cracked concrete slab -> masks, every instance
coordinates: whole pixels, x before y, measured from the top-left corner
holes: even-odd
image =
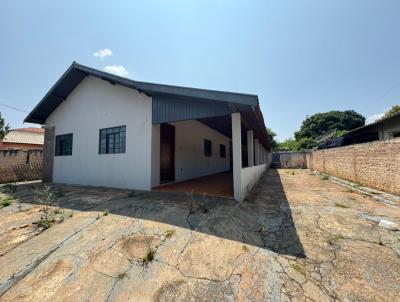
[[[35,190],[43,184],[19,184],[12,196],[14,200],[10,206],[0,209],[0,301],[396,301],[400,295],[400,231],[383,228],[378,225],[382,219],[400,223],[400,208],[389,204],[384,204],[320,178],[306,170],[270,170],[265,174],[247,199],[240,203],[227,199],[155,192],[137,192],[88,187],[54,185],[53,192],[58,192],[55,205],[62,210],[73,211],[73,215],[55,223],[47,229],[39,228],[36,223],[42,214],[43,206],[36,203]]]

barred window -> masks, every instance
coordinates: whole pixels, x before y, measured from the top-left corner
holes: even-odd
[[[106,154],[125,153],[126,141],[126,126],[121,126],[115,127],[110,128],[100,129],[99,150],[99,154]]]
[[[65,156],[72,155],[72,149],[73,135],[71,132],[70,134],[58,135],[56,136],[55,147],[55,156]]]

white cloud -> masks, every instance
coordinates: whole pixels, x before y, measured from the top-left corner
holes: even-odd
[[[124,66],[120,65],[108,65],[110,66],[105,66],[104,69],[107,72],[112,73],[119,76],[126,76],[128,75],[128,71],[126,70]]]
[[[366,122],[366,124],[369,124],[374,122],[383,117],[385,113],[383,112],[381,113],[375,114],[371,116],[367,117]]]
[[[97,51],[93,54],[95,57],[99,57],[102,61],[105,57],[111,56],[113,55],[112,51],[108,48],[103,48],[105,49],[101,49]]]

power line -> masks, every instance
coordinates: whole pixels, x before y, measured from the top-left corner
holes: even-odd
[[[11,109],[21,112],[25,113],[29,113],[27,111],[11,106],[0,102],[0,106],[3,106],[8,108]]]

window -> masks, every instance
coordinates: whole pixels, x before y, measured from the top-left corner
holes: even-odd
[[[126,126],[122,126],[118,127],[114,127],[110,128],[100,129],[99,152],[99,154],[106,154],[125,153],[126,135]]]
[[[204,155],[207,157],[211,157],[212,155],[212,142],[210,140],[206,139],[204,139]]]
[[[55,149],[55,156],[63,156],[72,155],[72,149],[73,135],[71,132],[70,134],[58,135],[56,136]]]
[[[220,157],[222,158],[226,158],[226,149],[225,145],[221,144],[220,145]]]

